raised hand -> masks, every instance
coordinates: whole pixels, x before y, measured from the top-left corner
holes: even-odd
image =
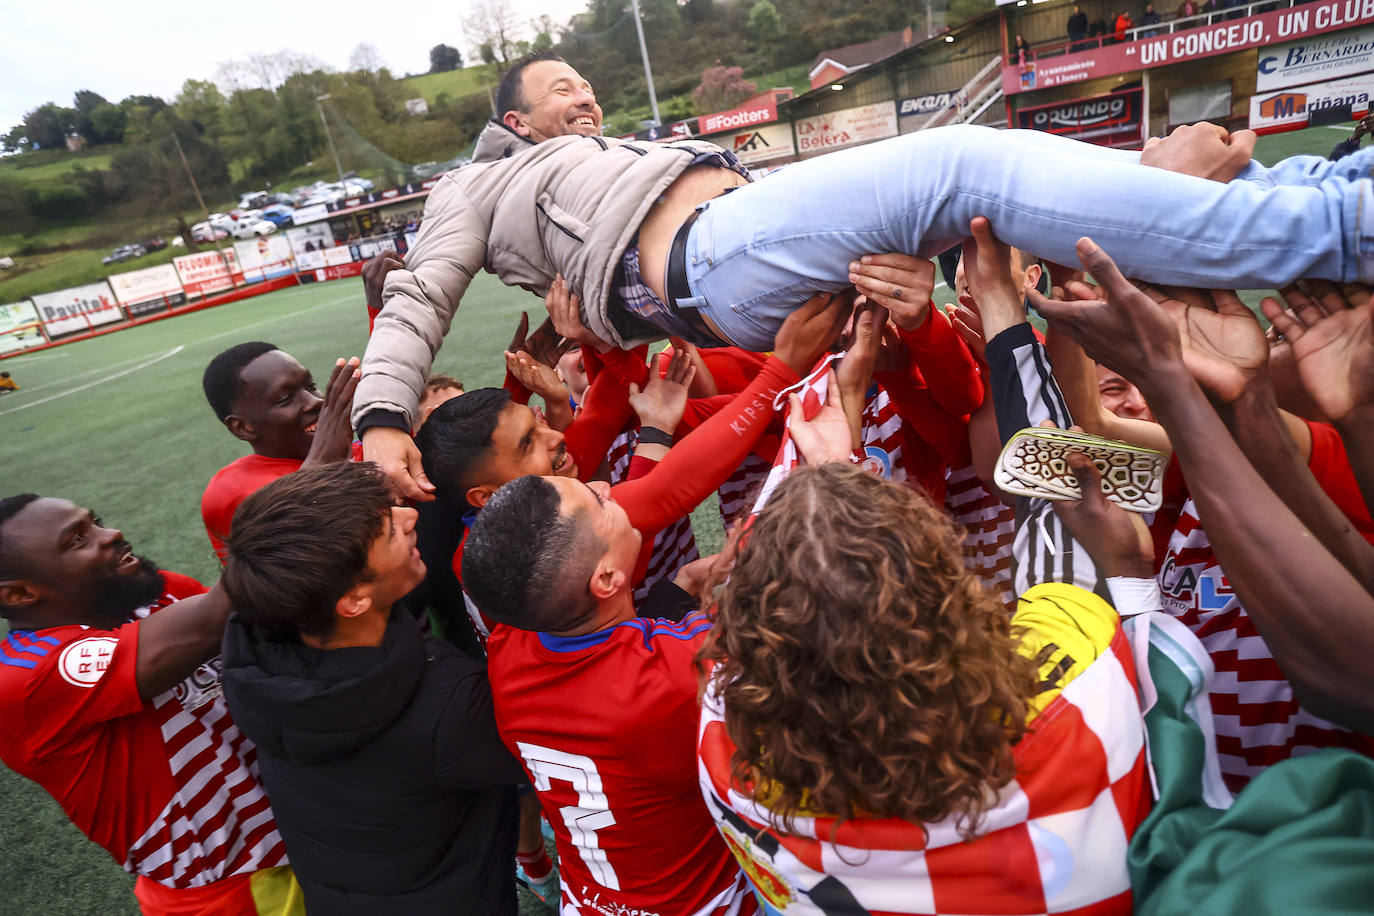
[[[551,319],[547,317],[533,333],[528,333],[529,317],[522,311],[515,333],[507,350],[512,353],[524,351],[540,363],[551,368],[556,368],[558,361],[563,354],[574,347],[574,343],[560,340],[560,336],[555,330]]]
[[[362,436],[364,460],[375,462],[386,476],[388,484],[397,497],[420,502],[433,501],[435,488],[424,472],[420,453],[409,433],[401,429],[384,426],[377,426],[366,429]]]
[[[525,350],[514,352],[508,350],[503,353],[508,371],[528,390],[542,397],[547,402],[555,401],[566,402],[569,396],[568,390],[554,368],[542,363]]]
[[[930,260],[904,254],[889,253],[864,256],[849,265],[849,280],[861,294],[874,303],[887,309],[894,324],[905,330],[914,330],[922,325],[928,316],[935,282],[935,264]]]
[[[631,382],[628,401],[639,417],[641,426],[650,426],[672,434],[680,422],[687,402],[689,389],[696,372],[690,353],[685,350],[675,349],[670,360],[667,353],[656,354],[643,389]],[[667,360],[667,371],[661,374],[664,360]]]
[[[1225,183],[1236,177],[1248,164],[1252,157],[1257,135],[1249,130],[1230,132],[1214,123],[1203,122],[1177,128],[1166,138],[1151,138],[1145,145],[1140,158],[1140,164]]]
[[[1343,290],[1323,281],[1309,282],[1306,292],[1298,287],[1290,287],[1281,291],[1288,306],[1286,310],[1270,297],[1263,300],[1261,307],[1285,342],[1277,346],[1288,346],[1304,388],[1323,414],[1333,423],[1340,423],[1357,408],[1374,404],[1374,301],[1369,287],[1349,284]]]
[[[580,317],[580,301],[578,296],[569,290],[566,280],[559,273],[550,285],[546,294],[545,303],[554,331],[567,341],[604,350],[607,345],[583,324]]]
[[[1266,374],[1269,355],[1269,345],[1255,315],[1232,291],[1183,289],[1162,290],[1147,288],[1143,292],[1160,305],[1173,319],[1178,330],[1184,363],[1202,388],[1214,399],[1229,405],[1238,399],[1252,380]]]
[[[1153,559],[1153,543],[1148,529],[1139,515],[1128,512],[1108,500],[1102,492],[1101,479],[1092,461],[1080,451],[1068,453],[1067,460],[1082,493],[1081,499],[1051,502],[1053,510],[1078,543],[1087,549],[1101,575],[1107,577],[1153,578],[1154,574]]]
[[[802,457],[810,464],[847,460],[857,443],[852,437],[850,420],[846,413],[834,370],[827,370],[827,398],[816,415],[809,420],[805,418],[801,398],[795,393],[788,396],[790,409],[788,427],[791,437]]]
[[[872,302],[866,302],[856,307],[853,317],[853,335],[843,359],[838,361],[835,376],[844,408],[851,420],[850,428],[851,438],[857,442],[861,434],[861,417],[867,391],[873,378],[877,359],[882,347],[887,315],[887,309]]]
[[[350,456],[353,432],[350,417],[353,397],[361,375],[359,368],[360,360],[355,356],[346,361],[342,358],[337,359],[326,387],[324,398],[316,423],[316,429],[311,446],[302,466],[306,467],[345,460]]]
[[[383,307],[382,296],[386,274],[392,270],[404,267],[404,257],[397,252],[388,250],[380,253],[365,263],[361,273],[365,291],[365,303],[368,308],[379,310]]]
[[[852,296],[844,293],[834,294],[823,293],[814,296],[791,313],[776,334],[773,353],[799,376],[805,376],[820,357],[836,340],[844,327],[851,310]]]
[[[1094,360],[1110,367],[1145,391],[1152,390],[1150,383],[1154,374],[1184,368],[1178,330],[1168,313],[1157,303],[1125,278],[1107,253],[1086,237],[1077,242],[1077,251],[1084,266],[1106,293],[1107,302],[1098,298],[1096,291],[1083,284],[1070,283],[1065,291],[1065,299],[1049,299],[1034,290],[1029,293],[1031,304],[1046,318],[1079,343]]]
[[[1026,320],[1022,296],[1011,274],[1011,258],[1010,247],[995,237],[990,221],[983,217],[975,217],[970,224],[971,237],[963,242],[963,264],[970,297],[977,303],[986,338],[990,340],[1011,326],[1022,323]]]

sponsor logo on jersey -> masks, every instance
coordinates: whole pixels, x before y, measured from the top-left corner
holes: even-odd
[[[64,680],[75,686],[88,688],[94,686],[104,675],[108,669],[119,641],[111,637],[88,637],[73,642],[64,648],[59,658],[58,669]]]

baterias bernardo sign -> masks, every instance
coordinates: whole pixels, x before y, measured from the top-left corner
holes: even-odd
[[[1133,89],[1117,93],[1022,109],[1017,112],[1018,126],[1082,140],[1105,146],[1119,146],[1138,145],[1141,141],[1143,105],[1143,89]]]
[[[1262,92],[1374,71],[1374,27],[1366,27],[1303,39],[1261,49],[1257,57],[1256,90]]]

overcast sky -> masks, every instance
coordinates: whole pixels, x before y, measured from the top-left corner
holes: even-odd
[[[131,94],[157,95],[170,100],[187,78],[211,79],[221,61],[289,49],[317,57],[335,69],[344,69],[355,45],[370,41],[395,76],[428,71],[428,50],[437,43],[453,44],[469,57],[469,44],[461,26],[472,0],[408,0],[393,5],[375,0],[324,0],[310,4],[292,0],[197,4],[116,3],[109,0],[0,0],[0,25],[6,35],[4,73],[0,80],[0,134],[19,122],[28,110],[50,101],[70,107],[75,91],[90,88],[115,103]],[[560,25],[585,8],[585,0],[509,0],[521,21],[548,14]]]

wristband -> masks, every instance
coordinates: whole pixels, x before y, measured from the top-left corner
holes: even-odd
[[[653,426],[642,426],[639,431],[638,444],[660,445],[671,449],[674,443],[672,434]]]
[[[1161,593],[1156,578],[1146,578],[1118,576],[1106,578],[1106,582],[1115,608],[1120,616],[1127,617],[1142,613],[1161,610],[1163,606]]]

